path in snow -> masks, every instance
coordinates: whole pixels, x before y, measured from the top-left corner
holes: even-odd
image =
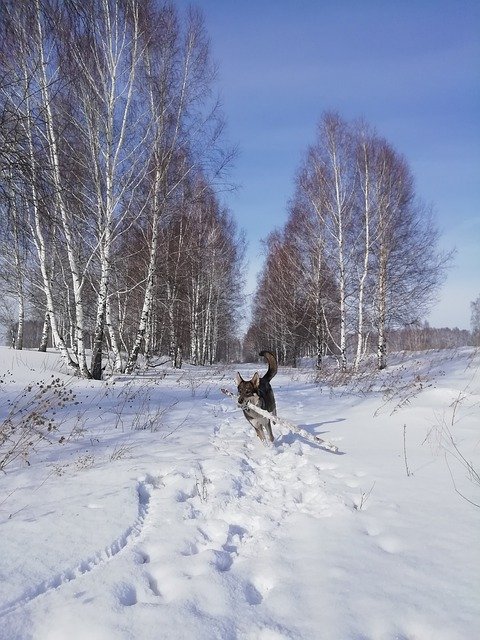
[[[312,603],[301,602],[305,586],[297,567],[298,551],[291,548],[292,530],[312,527],[312,522],[348,511],[341,493],[328,493],[325,487],[325,470],[335,473],[336,463],[323,461],[328,454],[298,438],[285,444],[289,436],[279,438],[276,446],[262,446],[238,412],[231,419],[229,410],[222,407],[226,415],[213,429],[210,453],[202,460],[177,462],[170,471],[155,476],[155,490],[152,494],[150,514],[143,533],[136,545],[135,557],[141,568],[133,581],[124,585],[118,595],[119,604],[126,606],[137,604],[164,606],[164,616],[175,615],[173,610],[169,613],[169,605],[195,611],[195,625],[191,627],[189,618],[182,621],[183,637],[195,634],[212,638],[302,638],[312,632],[308,622],[302,623],[300,614],[297,629],[282,624],[282,616],[291,617],[291,607],[304,608],[305,618]],[[284,593],[297,592],[299,602],[284,603]],[[252,627],[251,607],[264,606],[255,614],[256,622]],[[278,562],[278,547],[283,549],[286,562]],[[309,559],[312,549],[302,549]],[[197,625],[203,620],[206,628],[200,630]],[[229,618],[225,618],[225,611],[233,612]],[[219,406],[210,408],[215,414]],[[292,562],[287,556],[292,550]]]

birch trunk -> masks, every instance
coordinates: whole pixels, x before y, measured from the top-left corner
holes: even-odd
[[[55,191],[55,203],[61,219],[66,242],[66,250],[70,269],[75,307],[75,337],[77,349],[77,357],[80,374],[84,377],[92,377],[87,367],[84,340],[84,314],[82,294],[82,285],[79,268],[75,252],[75,241],[70,219],[65,204],[63,194],[63,183],[60,170],[59,156],[57,138],[54,127],[54,120],[49,85],[47,78],[47,68],[48,64],[45,53],[44,35],[42,25],[40,4],[39,0],[35,0],[36,18],[37,43],[39,50],[40,74],[40,89],[42,97],[45,117],[46,132],[48,144],[48,152],[53,184]]]
[[[124,372],[128,374],[132,373],[136,365],[142,344],[144,340],[149,316],[153,304],[154,284],[154,280],[155,260],[157,248],[157,240],[152,238],[152,244],[150,248],[149,264],[148,271],[146,288],[143,305],[141,313],[135,341],[130,353]],[[154,236],[158,236],[158,232],[154,232]]]
[[[49,320],[48,313],[45,313],[44,321],[43,325],[41,338],[38,350],[40,352],[46,352],[48,344],[49,330],[50,325]]]
[[[158,183],[160,180],[160,174],[157,169],[154,190],[154,199],[152,205],[151,238],[145,294],[135,341],[130,353],[125,369],[125,373],[132,373],[138,359],[142,343],[144,340],[149,316],[153,307],[155,274],[159,236],[159,221],[160,215],[158,199]]]
[[[166,302],[167,306],[167,319],[168,325],[169,347],[169,355],[171,359],[172,365],[175,368],[182,368],[177,366],[177,342],[175,326],[174,308],[176,295],[175,290],[168,281],[167,284],[167,298]]]
[[[23,288],[20,284],[18,296],[18,307],[17,322],[18,322],[16,335],[15,342],[15,349],[19,350],[23,350],[24,325],[25,315],[25,302],[23,292]]]
[[[46,343],[48,339],[48,326],[50,326],[52,334],[52,340],[54,347],[59,349],[63,360],[67,367],[76,371],[79,365],[73,360],[61,335],[58,326],[55,311],[48,258],[48,252],[42,225],[37,187],[38,173],[33,141],[34,127],[32,119],[31,99],[28,90],[29,82],[25,50],[23,51],[22,68],[26,99],[26,108],[25,129],[28,146],[28,158],[30,174],[31,204],[31,211],[33,219],[30,224],[33,240],[38,257],[46,306],[44,326],[40,350],[46,350]]]
[[[122,371],[122,357],[121,350],[117,338],[117,334],[113,326],[112,321],[111,302],[111,298],[107,296],[106,305],[106,327],[108,334],[110,342],[110,346],[113,353],[114,360],[113,363],[113,371],[118,372]]]
[[[340,338],[339,342],[340,358],[342,372],[347,370],[347,362],[346,337],[347,329],[346,306],[346,276],[345,253],[344,228],[344,198],[341,187],[341,172],[337,157],[337,152],[334,145],[333,152],[333,163],[335,186],[335,195],[337,235],[337,243],[339,274],[340,330]]]
[[[207,358],[208,348],[210,340],[211,333],[212,311],[212,300],[213,286],[211,282],[210,282],[208,290],[207,300],[206,301],[204,326],[203,329],[203,340],[201,352],[201,364],[205,365]]]
[[[385,251],[382,247],[380,257],[380,264],[378,280],[378,310],[377,329],[378,333],[377,344],[377,365],[380,370],[386,367],[386,311],[387,279],[387,272]]]
[[[21,253],[23,252],[21,246],[22,242],[20,237],[21,229],[21,223],[19,217],[19,213],[17,205],[17,198],[12,188],[10,198],[12,205],[11,209],[12,217],[13,245],[16,295],[18,308],[17,317],[17,328],[16,335],[14,339],[14,348],[17,350],[22,350],[23,346],[25,311],[24,269]],[[9,183],[12,187],[12,177],[10,174],[9,179]]]
[[[199,328],[198,316],[199,312],[198,305],[199,307],[199,292],[200,286],[198,279],[192,278],[191,283],[190,310],[190,359],[193,364],[198,364],[198,344],[199,338],[198,334]]]
[[[104,78],[104,85],[99,87],[100,102],[96,105],[100,113],[99,122],[105,122],[104,127],[97,128],[95,118],[90,122],[91,101],[88,94],[84,95],[84,109],[87,116],[87,130],[91,140],[90,144],[97,196],[98,244],[101,270],[97,302],[97,309],[94,333],[94,345],[92,357],[92,374],[95,379],[101,379],[103,349],[105,332],[107,308],[111,276],[111,259],[114,236],[114,225],[118,227],[118,220],[115,220],[115,212],[124,193],[128,192],[127,185],[131,185],[131,174],[122,171],[122,154],[132,151],[126,145],[127,130],[130,118],[138,61],[138,40],[139,36],[138,13],[138,5],[132,1],[129,19],[121,14],[120,5],[115,6],[112,11],[108,2],[103,2],[100,15],[104,28],[104,40],[95,44],[99,49],[98,56],[101,60],[98,64],[99,77]],[[89,87],[95,91],[95,79],[90,73],[86,63],[82,66]],[[106,65],[107,73],[102,77],[102,62]],[[127,65],[126,76],[121,67]]]
[[[359,282],[357,316],[357,346],[354,364],[354,370],[358,369],[363,354],[364,340],[363,336],[364,328],[364,303],[365,287],[368,273],[370,254],[370,194],[369,190],[370,184],[370,180],[369,159],[365,142],[363,142],[362,150],[363,154],[364,186],[363,184],[364,212],[363,220],[364,226],[363,230],[364,236],[364,247],[363,266]]]

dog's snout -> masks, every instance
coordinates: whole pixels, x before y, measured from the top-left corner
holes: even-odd
[[[245,396],[241,395],[238,398],[237,403],[241,406],[245,405],[247,402],[247,400]]]

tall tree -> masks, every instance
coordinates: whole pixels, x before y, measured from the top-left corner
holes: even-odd
[[[443,278],[450,256],[438,251],[438,232],[431,212],[416,196],[413,177],[405,159],[363,122],[348,123],[336,114],[326,113],[320,121],[315,142],[308,150],[298,173],[288,220],[282,235],[298,246],[294,262],[301,267],[291,282],[288,301],[282,287],[276,286],[276,304],[288,305],[299,295],[306,317],[301,320],[302,329],[316,340],[305,339],[306,349],[311,351],[314,343],[319,365],[322,351],[328,343],[344,371],[351,356],[357,368],[368,347],[368,334],[375,333],[378,368],[386,367],[387,330],[417,321],[428,309]],[[274,259],[278,250],[272,245],[269,249],[262,286],[278,277],[279,265]],[[285,332],[271,324],[274,341],[287,345]]]
[[[9,168],[16,195],[8,201],[16,205],[12,235],[20,249],[21,232],[26,231],[26,245],[35,247],[37,267],[29,270],[29,285],[40,289],[44,295],[45,335],[50,327],[54,344],[61,350],[66,362],[86,377],[100,378],[103,370],[102,357],[106,344],[114,353],[115,369],[122,368],[122,349],[127,352],[126,367],[131,371],[142,348],[148,353],[158,339],[157,326],[166,326],[156,297],[162,265],[172,264],[164,238],[173,230],[172,217],[184,215],[178,203],[191,209],[199,191],[190,187],[201,178],[204,190],[214,192],[232,153],[224,144],[222,115],[213,92],[214,70],[201,15],[193,9],[181,14],[174,5],[153,0],[34,0],[30,3],[0,0],[2,36],[0,44],[0,115],[14,115],[11,128],[2,128],[1,135],[10,144],[6,153],[0,152],[1,188],[7,184],[3,167]],[[211,338],[220,331],[216,319],[221,305],[211,280],[209,311],[202,318],[203,334],[211,336],[203,344],[201,358],[210,358],[216,350]],[[176,291],[166,307],[178,307]],[[135,249],[131,239],[138,239],[144,252]],[[91,366],[87,365],[87,347],[92,347]],[[19,310],[25,305],[23,287]]]
[[[336,284],[339,331],[337,336],[330,336],[335,341],[342,370],[347,369],[347,339],[350,321],[348,301],[352,294],[351,287],[352,281],[351,242],[354,225],[354,198],[356,186],[356,168],[352,160],[353,142],[351,128],[337,113],[326,113],[319,123],[316,142],[309,149],[297,180],[297,190],[301,191],[316,221],[317,233],[324,258],[335,277]]]
[[[63,38],[62,58],[69,64],[68,75],[75,79],[74,100],[68,106],[72,134],[65,141],[74,161],[72,168],[74,175],[80,178],[79,185],[82,192],[81,204],[95,231],[92,246],[87,250],[86,262],[92,261],[97,270],[95,286],[97,297],[91,369],[92,376],[98,380],[101,376],[108,299],[110,292],[112,256],[115,239],[122,227],[123,218],[129,211],[135,198],[136,188],[144,177],[147,154],[145,150],[149,127],[143,115],[141,106],[137,107],[138,79],[143,54],[140,15],[143,4],[137,1],[102,0],[98,2],[91,0],[77,4],[77,13],[66,17],[61,34]]]

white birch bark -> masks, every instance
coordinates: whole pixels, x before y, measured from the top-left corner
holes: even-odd
[[[49,332],[50,325],[49,320],[48,313],[45,313],[44,320],[40,342],[38,349],[41,352],[46,352],[48,344]]]
[[[159,230],[159,220],[160,212],[157,198],[159,189],[155,187],[154,192],[155,196],[152,206],[151,237],[151,242],[149,252],[148,268],[144,299],[135,341],[130,353],[125,369],[125,373],[132,373],[138,358],[147,327],[148,318],[153,306],[154,292],[154,280],[157,255]],[[158,171],[156,173],[156,181],[160,179],[160,175]]]
[[[100,379],[102,375],[102,355],[107,319],[112,269],[111,264],[113,243],[120,223],[116,212],[120,207],[121,200],[132,186],[133,174],[132,168],[127,173],[121,168],[126,156],[133,151],[127,144],[127,130],[130,122],[139,56],[139,40],[138,5],[135,0],[131,4],[128,18],[122,12],[120,4],[102,0],[99,10],[96,38],[92,44],[95,48],[93,59],[93,69],[83,50],[77,53],[83,79],[82,108],[84,113],[89,152],[91,156],[92,174],[96,195],[96,204],[97,252],[100,268],[91,370],[93,378]],[[115,335],[110,331],[111,341],[116,348]],[[119,359],[118,350],[114,359],[117,367]],[[141,145],[141,139],[134,143]]]
[[[117,333],[113,325],[112,318],[112,311],[111,306],[112,300],[111,296],[108,296],[106,302],[106,327],[110,341],[110,345],[113,355],[113,371],[118,372],[122,371],[123,363],[121,350],[117,338]]]
[[[175,158],[182,122],[185,112],[192,53],[195,39],[190,33],[187,43],[181,78],[179,87],[171,84],[171,78],[166,74],[156,78],[157,86],[149,85],[148,94],[151,118],[151,127],[154,140],[152,157],[154,164],[155,175],[152,188],[150,209],[151,213],[149,254],[144,297],[134,344],[129,354],[125,370],[129,374],[135,367],[145,336],[148,319],[152,312],[154,299],[154,279],[156,264],[158,257],[159,227],[162,210],[168,198],[178,187],[190,171],[190,166],[168,185],[167,178],[171,164]],[[179,91],[177,106],[175,110],[173,125],[168,121],[169,109],[176,91]],[[173,310],[174,300],[168,307],[171,341],[173,334]],[[146,50],[144,56],[148,74],[153,75],[150,54]],[[177,362],[178,345],[171,344],[171,351],[174,355],[174,361]]]
[[[81,275],[75,251],[75,239],[70,217],[65,204],[63,194],[63,183],[60,170],[57,136],[55,132],[50,87],[47,76],[48,62],[46,56],[40,4],[39,0],[34,0],[36,9],[35,24],[37,44],[39,56],[39,81],[45,116],[46,133],[48,144],[48,153],[52,180],[55,190],[55,205],[61,219],[66,242],[66,249],[70,270],[75,306],[75,337],[79,370],[82,377],[92,377],[87,366],[84,339],[85,330]]]
[[[351,249],[348,245],[348,229],[351,223],[351,203],[353,187],[347,161],[349,133],[345,123],[338,116],[326,114],[321,124],[319,139],[309,159],[311,166],[307,166],[307,176],[304,188],[318,220],[318,232],[324,236],[322,243],[324,258],[333,272],[337,288],[336,303],[338,310],[338,333],[334,335],[325,327],[332,342],[338,350],[340,367],[344,372],[347,368],[347,334],[348,328],[347,305],[348,287],[350,274],[348,268],[348,258]],[[325,309],[322,313],[325,319]]]
[[[357,371],[363,354],[364,338],[364,305],[365,287],[367,280],[370,257],[370,161],[367,146],[367,142],[363,138],[361,148],[361,159],[362,165],[360,173],[362,176],[362,183],[361,187],[363,195],[363,232],[362,236],[364,240],[363,251],[363,263],[359,281],[357,311],[357,346],[354,367]]]
[[[54,347],[58,348],[67,367],[76,370],[78,369],[78,363],[73,360],[59,330],[55,310],[54,299],[52,289],[47,245],[43,231],[37,187],[37,161],[35,155],[33,139],[34,135],[34,125],[32,119],[32,108],[29,87],[29,80],[27,66],[27,52],[23,48],[22,63],[22,70],[26,101],[26,111],[24,120],[26,137],[28,146],[31,196],[31,209],[32,218],[30,227],[39,262],[43,292],[45,296],[46,310],[44,328],[44,335],[48,329],[48,324],[52,332],[52,340]],[[46,350],[46,341],[43,335],[41,345],[45,344]]]
[[[13,239],[13,266],[14,268],[13,281],[17,302],[17,329],[15,338],[13,340],[15,350],[23,350],[24,323],[25,319],[25,298],[24,275],[24,262],[22,259],[22,254],[21,223],[17,204],[17,197],[12,185],[13,177],[10,173],[7,179],[10,187],[9,199],[11,204],[10,208],[12,233]]]
[[[198,364],[199,326],[199,305],[200,287],[199,278],[192,277],[190,287],[190,359],[193,364]]]
[[[342,371],[346,371],[347,367],[346,334],[347,334],[346,299],[346,276],[345,253],[344,224],[345,211],[344,208],[345,198],[342,187],[342,177],[337,155],[336,141],[333,139],[331,151],[334,175],[335,195],[335,210],[334,214],[335,218],[336,228],[337,255],[339,274],[339,300],[340,322],[340,335],[339,339],[340,359],[341,367]]]

